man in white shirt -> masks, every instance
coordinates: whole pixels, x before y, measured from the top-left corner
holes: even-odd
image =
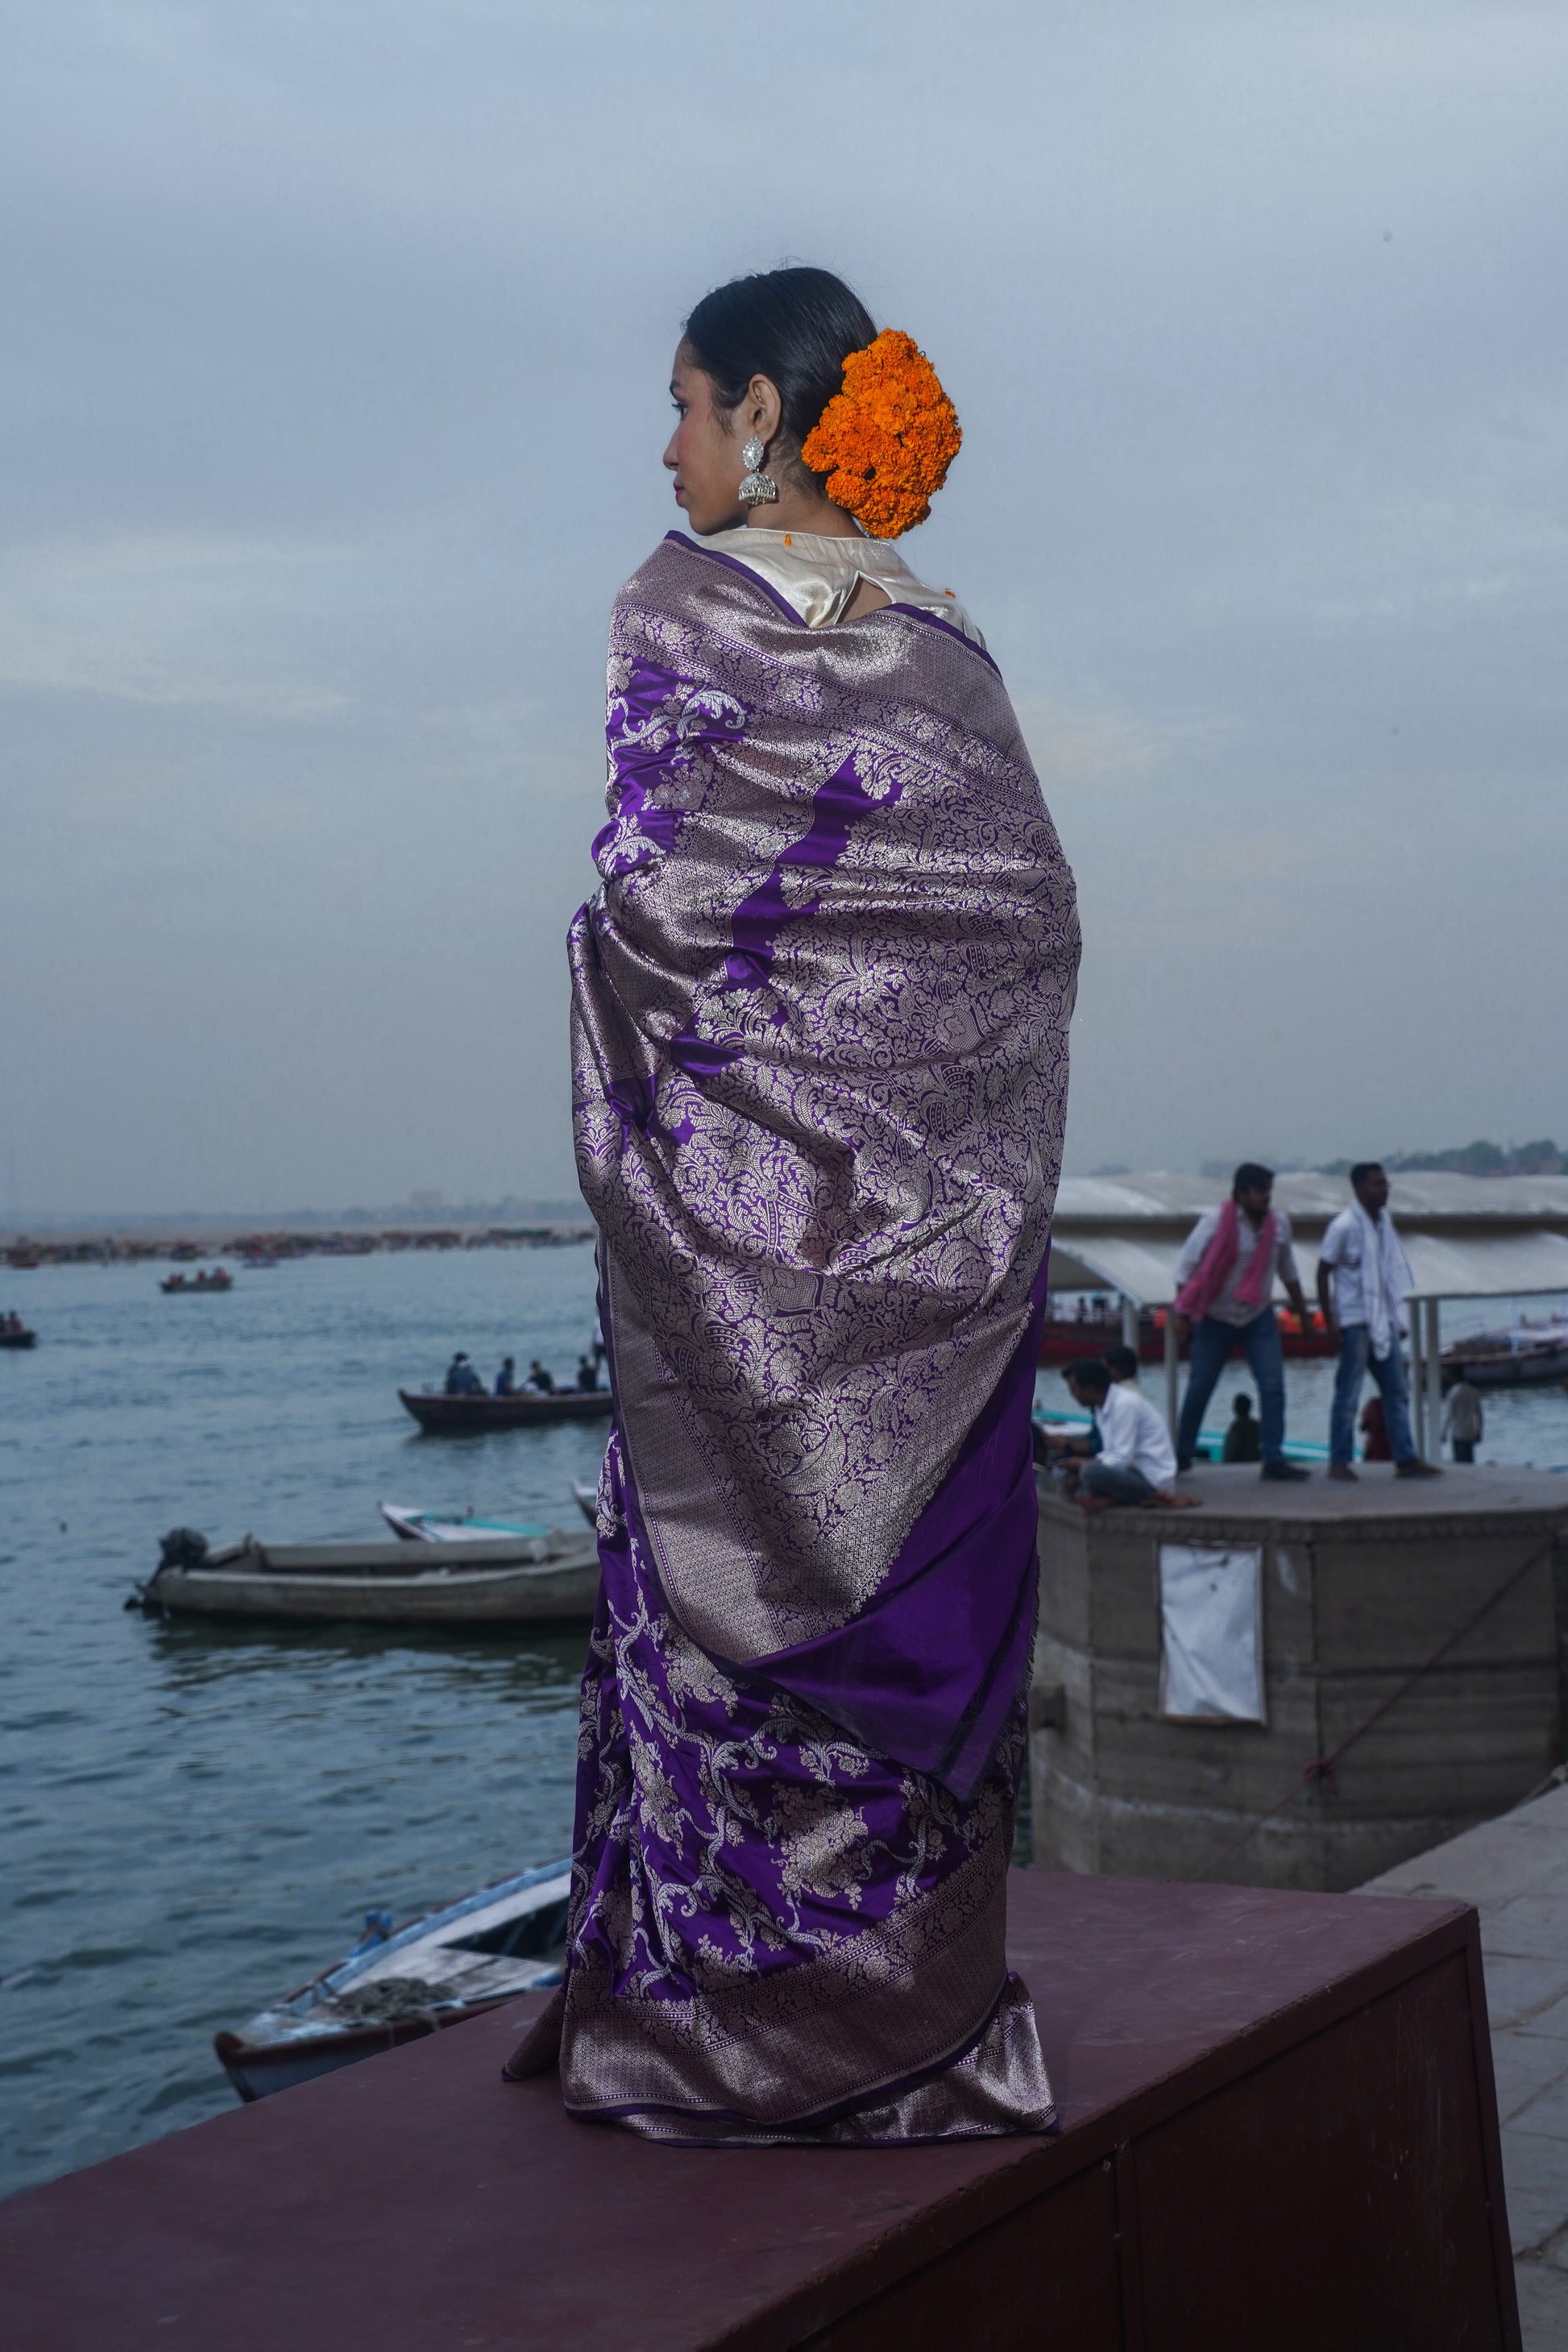
[[[1387,1207],[1390,1181],[1380,1163],[1358,1163],[1349,1172],[1354,1201],[1330,1223],[1319,1252],[1318,1291],[1327,1327],[1340,1348],[1331,1412],[1329,1477],[1353,1482],[1354,1423],[1363,1379],[1370,1369],[1382,1394],[1386,1426],[1397,1476],[1416,1477],[1439,1475],[1438,1467],[1418,1458],[1412,1428],[1399,1326],[1403,1301],[1413,1285],[1411,1270]]]
[[[1310,1315],[1302,1294],[1288,1215],[1272,1205],[1273,1172],[1258,1163],[1242,1163],[1234,1173],[1231,1199],[1201,1217],[1183,1248],[1176,1267],[1178,1345],[1191,1333],[1189,1372],[1175,1441],[1179,1467],[1186,1470],[1194,1459],[1205,1412],[1225,1365],[1239,1345],[1257,1385],[1259,1398],[1261,1475],[1267,1480],[1297,1480],[1310,1474],[1284,1458],[1285,1403],[1283,1358],[1272,1300],[1276,1278],[1281,1281],[1304,1329],[1310,1328]]]
[[[1064,1466],[1064,1479],[1086,1508],[1143,1505],[1173,1500],[1177,1463],[1174,1450],[1163,1419],[1131,1381],[1114,1381],[1105,1361],[1086,1358],[1068,1368],[1067,1383],[1078,1402],[1091,1412],[1101,1441],[1100,1453],[1080,1465],[1071,1461]]]

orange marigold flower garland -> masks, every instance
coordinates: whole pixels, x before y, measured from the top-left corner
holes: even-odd
[[[931,495],[942,487],[962,438],[955,410],[931,364],[908,333],[888,329],[844,362],[844,390],[831,400],[802,446],[803,462],[815,473],[826,475],[826,493],[875,538],[894,538],[929,518]]]

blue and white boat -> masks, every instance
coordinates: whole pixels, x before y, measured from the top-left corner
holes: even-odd
[[[242,2101],[254,2100],[445,2028],[512,1998],[561,1981],[571,1863],[562,1860],[531,1868],[395,1928],[386,1912],[368,1912],[363,1937],[342,1961],[250,2019],[239,2032],[221,2032],[215,2036],[216,2053]]]

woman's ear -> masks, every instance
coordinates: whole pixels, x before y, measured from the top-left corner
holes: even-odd
[[[750,381],[744,409],[748,433],[755,433],[766,443],[771,441],[778,431],[782,419],[782,400],[776,385],[766,376],[759,373]]]

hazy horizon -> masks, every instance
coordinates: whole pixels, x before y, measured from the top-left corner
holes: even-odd
[[[928,351],[958,404],[966,441],[931,523],[903,542],[914,569],[964,595],[1007,677],[1081,890],[1085,936],[1067,1166],[1182,1169],[1250,1155],[1285,1164],[1568,1130],[1556,1009],[1565,994],[1563,341],[1568,16],[1546,7],[1457,5],[1085,6],[805,4],[763,32],[705,0],[677,12],[625,0],[381,0],[240,11],[206,0],[58,0],[0,28],[0,185],[9,363],[0,374],[0,685],[6,891],[0,940],[0,1197],[7,1224],[28,1215],[280,1214],[279,1202],[574,1197],[567,1115],[565,924],[594,879],[585,847],[602,816],[603,638],[611,595],[676,515],[661,469],[668,362],[682,316],[710,284],[793,257],[834,266]]]

